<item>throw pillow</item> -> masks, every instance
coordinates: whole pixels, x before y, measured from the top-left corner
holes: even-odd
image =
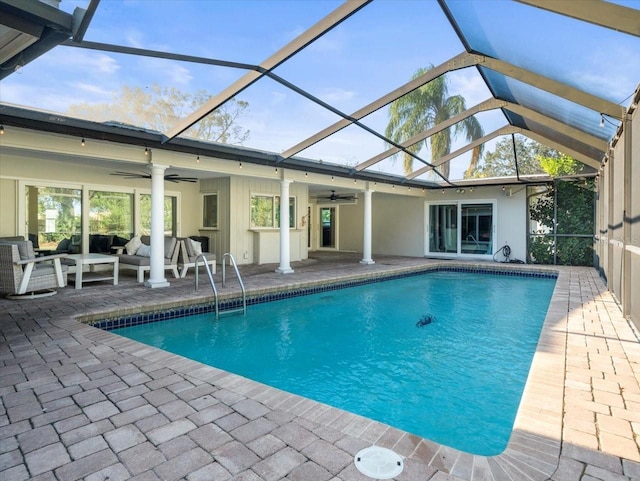
[[[135,255],[142,244],[141,240],[139,236],[134,236],[130,241],[125,244],[125,249],[127,254],[130,255]]]
[[[202,254],[202,244],[201,242],[190,239],[192,246],[193,251],[195,256]]]
[[[135,255],[140,256],[146,257],[150,257],[151,253],[151,247],[145,244],[141,244],[137,251]]]

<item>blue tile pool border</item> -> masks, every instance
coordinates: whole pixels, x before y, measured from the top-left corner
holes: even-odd
[[[527,277],[557,279],[558,273],[553,271],[508,269],[497,267],[443,266],[437,266],[426,269],[346,280],[270,293],[260,294],[246,298],[247,306],[314,294],[319,293],[398,279],[423,275],[433,272],[458,272],[518,277]],[[86,322],[94,327],[108,331],[121,328],[195,315],[211,313],[215,312],[215,304],[210,302],[186,306],[174,307],[156,311],[137,313],[102,319]],[[219,303],[219,311],[221,315],[228,311],[235,310],[242,307],[242,298],[222,299]]]

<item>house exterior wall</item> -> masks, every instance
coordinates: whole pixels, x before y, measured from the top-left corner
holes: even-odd
[[[234,176],[230,180],[229,205],[230,211],[230,222],[228,231],[229,243],[229,250],[239,264],[252,264],[279,263],[279,229],[255,229],[251,227],[251,196],[258,194],[280,196],[281,188],[281,180]],[[308,186],[298,182],[292,182],[289,187],[289,197],[296,197],[295,227],[290,230],[290,261],[299,261],[308,257],[307,242],[307,230],[301,226],[301,218],[307,213],[308,197]]]
[[[374,192],[372,196],[372,255],[375,262],[375,255],[383,254],[409,256],[424,256],[425,218],[425,208],[424,197],[420,196],[414,197],[407,197],[398,195],[378,193]]]
[[[188,175],[189,169],[198,170],[206,178],[197,183],[165,183],[166,194],[178,195],[178,236],[200,235],[209,237],[209,249],[220,258],[224,252],[231,252],[239,264],[260,263],[277,263],[279,259],[279,229],[256,229],[251,227],[251,194],[280,195],[282,178],[291,179],[290,195],[296,197],[295,228],[290,231],[291,262],[308,258],[306,214],[309,204],[309,185],[306,174],[252,164],[243,166],[237,162],[210,158],[200,158],[190,154],[155,150],[151,154],[153,163],[169,166]],[[3,210],[8,211],[1,224],[3,235],[23,234],[18,200],[22,194],[18,188],[19,180],[47,185],[51,183],[93,188],[133,190],[137,192],[150,192],[150,182],[146,179],[127,179],[110,175],[116,170],[144,172],[151,158],[145,156],[141,146],[126,146],[88,139],[85,147],[80,147],[79,139],[51,134],[14,129],[3,137],[3,154],[0,160],[0,181]],[[372,193],[372,255],[425,256],[426,214],[427,203],[451,200],[496,200],[495,218],[497,223],[496,246],[510,244],[513,258],[526,258],[526,191],[520,188],[507,197],[500,187],[476,188],[472,193],[458,194],[452,189],[421,192],[381,185]],[[338,210],[338,250],[361,252],[363,247],[363,225],[364,197],[360,185],[352,191],[359,192],[357,203],[336,203]],[[218,192],[218,229],[202,229],[202,193]],[[317,204],[312,205],[312,231],[317,234],[319,227]],[[348,179],[324,180],[344,189],[355,187]],[[308,179],[320,185],[326,185],[321,176]],[[311,248],[318,247],[316,238]]]
[[[17,180],[10,178],[4,178],[0,177],[0,237],[15,236],[18,228],[17,223],[17,209],[15,208],[17,195]],[[0,176],[4,175],[4,174],[1,161],[0,162]]]

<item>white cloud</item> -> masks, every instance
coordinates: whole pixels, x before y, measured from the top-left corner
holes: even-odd
[[[48,63],[56,69],[64,68],[70,71],[71,75],[79,72],[83,75],[114,75],[119,71],[120,67],[116,59],[106,54],[86,51],[75,48],[67,48],[63,49],[55,49],[48,55],[43,57],[43,61]]]
[[[345,101],[349,101],[355,98],[357,94],[351,90],[347,90],[339,88],[327,88],[324,92],[320,94],[320,98],[328,103],[332,103]]]
[[[459,94],[464,97],[467,107],[473,106],[491,97],[491,94],[486,86],[485,82],[475,69],[468,68],[453,72],[448,74],[449,84],[449,91],[450,95],[455,95]]]

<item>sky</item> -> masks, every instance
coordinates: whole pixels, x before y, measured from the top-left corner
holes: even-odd
[[[439,65],[465,50],[437,2],[430,0],[376,0],[273,71],[278,75],[349,115],[407,81],[418,68]],[[84,40],[254,64],[258,64],[342,4],[334,0],[181,0],[101,0]],[[640,43],[639,39],[506,0],[479,1],[453,0],[447,3],[460,23],[484,28],[470,28],[469,40],[490,53],[626,106],[640,79]],[[203,89],[215,95],[244,74],[244,70],[161,60],[64,47],[57,47],[0,83],[0,99],[5,102],[65,113],[70,105],[81,103],[109,103],[123,86],[147,88],[155,84],[191,93]],[[246,147],[280,153],[338,120],[338,116],[265,77],[239,94],[237,98],[249,102],[248,114],[238,122],[251,132]],[[385,150],[384,141],[353,125],[298,154],[303,157],[349,165],[360,163]],[[491,96],[476,67],[449,73],[449,95],[463,95],[469,108]],[[478,115],[486,134],[507,124],[506,119],[497,111]],[[364,124],[383,133],[388,120],[387,107],[363,119]],[[452,163],[452,178],[460,178],[468,163],[469,153]],[[374,168],[401,175],[401,160],[378,163]],[[70,13],[75,6],[86,7],[88,0],[62,0],[59,8]],[[617,2],[640,10],[640,0]],[[454,144],[453,151],[467,142],[461,136]],[[494,142],[484,147],[490,151]]]

